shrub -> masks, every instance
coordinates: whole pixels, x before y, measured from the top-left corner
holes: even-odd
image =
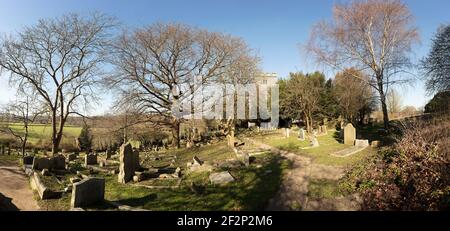
[[[450,118],[436,118],[428,121],[402,123],[402,135],[392,147],[380,151],[376,158],[354,169],[347,175],[348,179],[344,185],[347,189],[359,191],[364,199],[363,209],[368,210],[448,210],[450,199],[450,167],[449,156]]]

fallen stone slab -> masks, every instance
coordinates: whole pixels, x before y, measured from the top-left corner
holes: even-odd
[[[347,148],[337,152],[331,154],[332,156],[341,157],[346,157],[357,153],[363,150],[368,147],[354,146],[353,146],[348,148]]]
[[[212,184],[216,184],[223,185],[234,181],[235,180],[233,176],[227,171],[222,171],[224,172],[212,173],[210,174],[209,178]]]
[[[356,139],[355,142],[355,146],[361,147],[365,147],[369,146],[369,141],[367,140]]]

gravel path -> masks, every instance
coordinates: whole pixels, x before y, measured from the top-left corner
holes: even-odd
[[[39,206],[34,198],[34,195],[30,187],[29,180],[27,176],[19,167],[13,166],[0,166],[0,193],[6,197],[12,199],[11,203],[20,210],[31,211],[39,210]]]
[[[346,197],[342,197],[317,199],[314,200],[308,197],[308,186],[311,179],[339,180],[344,174],[344,168],[340,167],[312,163],[311,158],[288,152],[251,139],[247,139],[248,141],[261,148],[266,149],[270,149],[273,153],[277,153],[292,162],[292,168],[290,168],[283,178],[283,182],[274,198],[272,198],[266,210],[273,211],[302,210],[323,210],[328,211],[332,210],[339,211],[351,211],[358,210],[361,199],[356,195],[351,195]]]

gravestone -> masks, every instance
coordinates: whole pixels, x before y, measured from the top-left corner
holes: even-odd
[[[349,145],[354,145],[356,138],[356,130],[351,123],[348,123],[344,128],[344,144]]]
[[[63,155],[59,155],[57,156],[56,156],[50,159],[51,163],[51,168],[53,169],[60,170],[64,170],[65,168],[65,157]]]
[[[96,203],[104,201],[105,183],[105,179],[99,178],[87,178],[73,184],[72,194],[71,201],[71,208],[82,207],[88,206]]]
[[[290,137],[290,129],[289,128],[285,128],[285,137],[288,138]]]
[[[319,147],[320,146],[318,141],[316,137],[313,137],[311,141],[311,142],[310,146],[313,147]]]
[[[34,157],[32,156],[26,156],[24,157],[23,158],[23,165],[32,165],[33,163]]]
[[[130,143],[124,144],[120,147],[119,159],[120,163],[119,167],[118,182],[122,183],[126,183],[132,180],[135,173],[136,168],[135,161],[134,153],[132,147],[133,146]]]
[[[203,160],[202,162],[197,156],[194,156],[193,159],[192,165],[195,166],[199,166],[203,164]]]
[[[85,157],[85,166],[89,165],[93,165],[97,164],[97,155],[93,154],[86,154]]]
[[[323,134],[327,134],[327,126],[325,125],[320,126],[321,128],[321,133]]]
[[[215,173],[211,173],[209,177],[210,180],[212,184],[218,184],[220,185],[229,183],[234,181],[235,180],[233,176],[227,171],[222,171],[224,172]]]
[[[51,165],[51,163],[50,159],[46,158],[33,157],[35,158],[33,158],[32,168],[33,170],[37,170],[50,169]]]
[[[302,127],[299,131],[298,138],[299,140],[304,141],[306,137],[305,132],[305,131]]]

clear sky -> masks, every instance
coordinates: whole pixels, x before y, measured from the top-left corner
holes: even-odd
[[[290,1],[284,0],[246,0],[193,0],[189,1],[177,0],[154,1],[120,0],[0,0],[0,33],[9,33],[18,31],[24,26],[34,24],[40,18],[60,16],[65,13],[74,12],[82,14],[98,11],[115,16],[125,25],[129,27],[136,27],[157,22],[180,22],[215,31],[225,32],[245,39],[250,47],[254,48],[262,58],[261,68],[267,72],[276,72],[281,77],[286,77],[289,72],[301,71],[306,72],[318,69],[305,54],[300,54],[299,45],[305,42],[314,23],[322,19],[330,19],[333,3],[346,1],[321,0],[311,1],[301,0]],[[430,46],[430,40],[439,25],[450,22],[450,0],[405,0],[416,18],[416,24],[420,30],[421,44],[414,48],[413,58],[417,60],[426,55]],[[417,81],[412,85],[397,89],[403,94],[403,105],[423,106],[429,98],[425,94],[423,81]],[[4,103],[13,98],[15,91],[8,87],[7,76],[0,76],[0,103]],[[104,102],[96,114],[108,109],[110,96],[104,95]]]

